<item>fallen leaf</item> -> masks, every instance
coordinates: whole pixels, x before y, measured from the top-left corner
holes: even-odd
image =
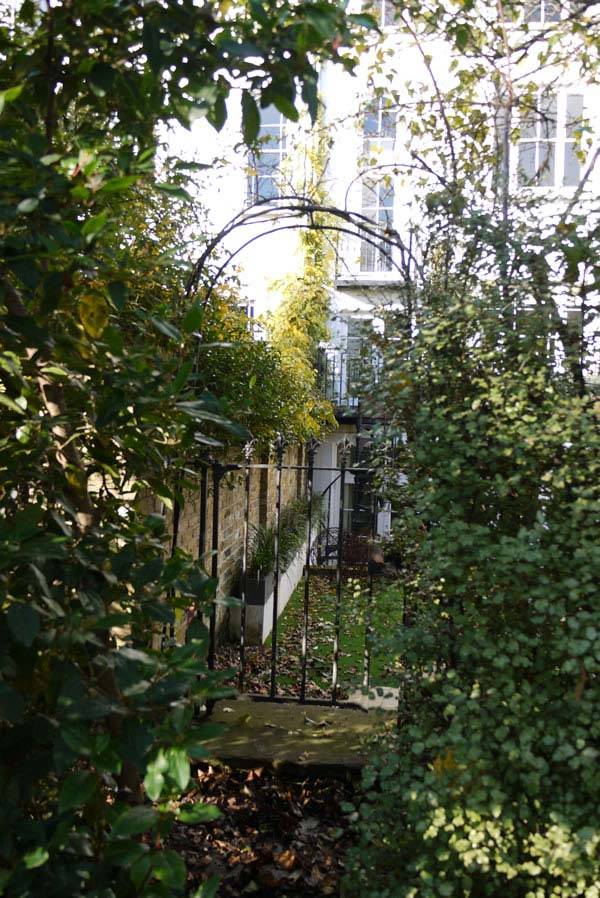
[[[297,857],[293,850],[287,849],[275,857],[275,861],[277,865],[285,870],[289,871],[293,869],[297,862]]]
[[[276,869],[274,866],[266,865],[259,870],[258,879],[261,884],[262,885],[268,888],[277,888],[289,879],[288,875],[285,871]]]

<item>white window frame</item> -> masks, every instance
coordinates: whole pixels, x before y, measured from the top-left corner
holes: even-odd
[[[385,150],[393,150],[396,138],[397,120],[395,107],[390,102],[389,98],[382,96],[371,100],[366,106],[362,118],[363,147],[365,152],[371,152],[378,149]],[[372,131],[367,130],[367,121],[369,117],[376,120],[377,126],[376,130]]]
[[[276,200],[281,196],[282,180],[281,168],[288,154],[286,127],[286,119],[274,106],[261,110],[261,125],[258,137],[259,149],[250,153],[249,160],[251,170],[247,178],[247,198],[250,203],[262,201]]]
[[[516,182],[519,187],[530,187],[540,189],[570,189],[576,187],[581,176],[582,166],[574,154],[577,144],[575,133],[585,118],[585,98],[582,92],[575,90],[539,90],[534,101],[534,109],[521,115],[521,134],[516,145]],[[534,177],[525,177],[522,162],[527,151],[533,158],[533,169],[536,173]],[[577,168],[577,177],[569,176],[567,169],[569,163]],[[544,170],[545,163],[549,168],[550,161],[552,171]]]
[[[381,227],[393,229],[395,196],[394,182],[389,179],[364,177],[361,184],[362,192],[362,214]],[[390,246],[383,243],[379,246],[374,246],[375,238],[371,237],[369,242],[365,240],[361,241],[360,267],[361,273],[390,272],[393,267]]]
[[[381,28],[392,28],[395,24],[395,3],[391,0],[368,0],[363,6],[364,11],[371,13],[377,19]]]
[[[531,2],[526,2],[523,7],[522,22],[530,27],[543,27],[556,24],[565,16],[564,4],[559,0],[531,0]],[[533,17],[539,15],[539,19]]]

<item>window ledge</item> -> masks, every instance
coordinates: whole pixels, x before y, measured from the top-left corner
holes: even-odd
[[[390,288],[404,285],[405,281],[400,277],[396,271],[390,272],[361,272],[354,275],[340,277],[336,277],[334,286],[337,288],[360,287],[379,287]]]

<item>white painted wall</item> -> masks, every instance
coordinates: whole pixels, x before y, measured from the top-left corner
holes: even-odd
[[[325,107],[325,126],[332,142],[326,181],[332,204],[357,212],[361,212],[361,171],[365,171],[361,111],[371,95],[370,83],[398,91],[402,100],[410,101],[409,84],[416,90],[413,100],[431,99],[433,113],[439,115],[435,102],[435,90],[423,56],[411,39],[401,38],[394,27],[386,29],[384,43],[364,53],[354,78],[333,64],[324,65],[321,75],[321,92]],[[240,143],[240,108],[233,98],[226,126],[218,136],[205,121],[196,122],[189,133],[177,126],[168,136],[169,152],[205,163],[222,159],[202,180],[200,199],[207,207],[210,226],[217,230],[245,208],[246,194],[247,153]],[[301,269],[297,249],[297,231],[277,229],[292,222],[283,222],[274,212],[255,224],[248,224],[233,233],[223,246],[236,254],[233,261],[240,276],[243,293],[254,302],[256,316],[275,308],[281,297],[276,281]],[[397,271],[370,273],[360,272],[360,239],[346,236],[341,238],[336,287],[332,289],[332,344],[344,340],[344,319],[348,316],[369,317],[375,304],[393,301],[399,276]],[[394,227],[405,239],[411,226],[417,227],[421,214],[415,199],[415,169],[406,149],[408,135],[399,127],[394,145],[372,154],[377,165],[396,166],[395,182]],[[578,92],[584,95],[584,111],[591,124],[588,161],[595,153],[600,133],[600,85],[580,83],[575,56],[572,65],[560,73],[547,66],[536,77],[541,85],[557,82],[560,105],[565,92]],[[432,36],[423,48],[441,91],[451,86],[456,76],[451,70],[451,52],[444,41]],[[301,148],[311,138],[305,118],[297,125],[286,125],[289,143],[296,147],[289,160],[287,177],[296,183],[301,182],[307,161]],[[548,197],[539,215],[552,227],[558,213],[573,198],[574,188],[531,189]],[[530,77],[546,44],[540,40],[528,56],[518,63],[498,62],[498,67],[509,73],[516,85]],[[600,165],[588,182],[589,191],[594,200],[600,190]],[[490,102],[494,93],[490,82],[483,80],[480,87],[481,101]],[[568,293],[560,299],[565,309],[573,302]],[[517,151],[510,162],[515,184]],[[349,11],[360,8],[359,0],[352,0]],[[377,71],[376,58],[382,59]]]

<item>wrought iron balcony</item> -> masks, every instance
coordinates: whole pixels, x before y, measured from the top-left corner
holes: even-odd
[[[381,365],[381,358],[366,341],[351,347],[320,347],[317,361],[318,383],[322,394],[338,408],[344,410],[357,409],[361,401],[379,380]]]

